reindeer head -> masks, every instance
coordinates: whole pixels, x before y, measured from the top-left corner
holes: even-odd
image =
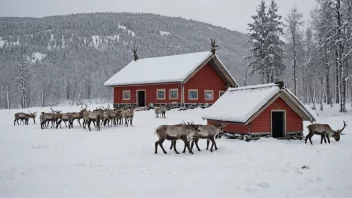
[[[51,109],[53,113],[58,114],[62,113],[61,112],[61,109],[60,111],[56,111],[52,109],[52,107],[49,108]]]
[[[346,121],[343,121],[344,125],[342,129],[339,129],[333,132],[336,132],[331,136],[337,141],[341,140],[340,139],[340,135],[343,135],[342,132],[345,128],[347,126],[345,122]]]
[[[35,119],[37,114],[37,112],[31,113],[29,110],[28,113],[29,111],[29,116],[28,117]]]
[[[222,123],[224,122],[219,122],[218,121],[217,126],[221,131],[222,133],[227,124]]]
[[[137,49],[138,51],[138,45],[137,47],[135,45],[132,49],[135,62],[136,61],[138,60]]]
[[[199,125],[195,125],[194,122],[186,122],[188,123],[183,122],[183,124],[187,129],[197,132],[195,133],[201,132],[199,128]]]

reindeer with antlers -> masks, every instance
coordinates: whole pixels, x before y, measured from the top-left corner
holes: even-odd
[[[34,124],[36,124],[35,120],[37,113],[38,112],[31,113],[29,110],[29,114],[21,112],[15,114],[14,116],[15,116],[14,124],[15,126],[16,121],[19,126],[18,120],[21,120],[23,124],[24,123],[26,125],[28,125],[28,122],[29,118],[33,118]]]
[[[318,123],[312,124],[308,126],[307,127],[309,131],[309,133],[306,137],[305,139],[305,143],[307,143],[308,138],[310,142],[312,145],[312,141],[311,139],[314,134],[320,135],[321,137],[321,145],[324,139],[325,144],[327,138],[329,145],[330,143],[330,137],[332,137],[337,141],[341,140],[340,139],[340,136],[347,125],[346,125],[345,121],[343,121],[344,125],[342,129],[334,130],[332,130],[330,126],[327,124],[320,124]]]
[[[193,153],[189,145],[189,139],[194,138],[192,137],[197,136],[200,131],[198,126],[188,122],[189,123],[185,123],[177,125],[162,125],[157,128],[155,132],[157,135],[159,139],[155,142],[155,154],[157,154],[157,149],[159,144],[165,155],[167,153],[162,145],[165,140],[173,141],[180,140],[182,140],[183,141],[191,154],[193,154]],[[174,150],[178,155],[180,153],[176,150],[176,146],[175,145]]]
[[[212,153],[213,151],[213,147],[214,147],[216,151],[218,149],[216,145],[215,138],[218,135],[222,133],[223,133],[224,129],[227,124],[225,124],[220,122],[215,125],[196,125],[198,126],[200,131],[197,136],[195,136],[188,142],[192,142],[191,145],[191,150],[193,150],[194,143],[199,151],[201,151],[198,145],[199,138],[200,139],[207,139],[207,145],[206,150],[208,150],[210,141],[212,142],[212,144],[210,150]],[[170,148],[170,150],[174,147],[176,146],[176,141],[172,141]],[[184,154],[186,150],[186,146],[185,145],[183,152]]]

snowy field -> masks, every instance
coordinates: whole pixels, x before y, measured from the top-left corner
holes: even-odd
[[[352,197],[352,131],[348,129],[352,124],[352,113],[342,115],[337,112],[337,106],[333,109],[326,107],[324,112],[319,112],[318,122],[329,123],[334,129],[343,127],[343,119],[347,121],[346,135],[342,136],[340,142],[333,140],[331,144],[320,144],[320,137],[313,136],[313,146],[302,141],[289,141],[266,138],[251,142],[227,139],[216,139],[219,150],[212,152],[205,150],[205,140],[200,140],[201,153],[194,149],[194,155],[182,153],[178,155],[169,150],[170,142],[165,140],[164,145],[169,154],[164,155],[159,147],[157,156],[154,152],[154,143],[157,138],[153,131],[159,124],[176,124],[188,119],[199,123],[206,123],[200,117],[202,109],[197,109],[181,112],[174,110],[166,112],[167,119],[155,118],[153,111],[135,112],[134,127],[119,126],[110,128],[102,127],[101,131],[96,131],[93,127],[91,132],[82,128],[75,122],[74,129],[40,129],[38,116],[36,126],[31,119],[28,126],[13,126],[14,112],[28,110],[0,110],[0,198],[15,198],[94,197],[121,197],[166,198],[190,197],[215,198],[240,197],[281,198],[286,197],[313,198]],[[81,107],[54,107],[63,111],[79,111]],[[50,111],[50,108],[34,108],[29,111]],[[183,150],[183,142],[178,144],[178,151]],[[305,164],[308,168],[302,169]],[[95,105],[88,108],[94,109]]]

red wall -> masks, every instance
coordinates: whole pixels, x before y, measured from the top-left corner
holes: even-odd
[[[219,91],[226,91],[226,84],[224,81],[216,72],[211,66],[210,64],[206,64],[192,77],[185,83],[184,88],[185,99],[185,103],[214,103],[219,97]],[[114,103],[118,103],[137,104],[137,90],[144,89],[146,90],[146,104],[155,103],[170,103],[174,102],[181,103],[181,99],[182,95],[181,90],[181,83],[173,83],[171,84],[164,84],[144,85],[140,85],[120,86],[114,87]],[[198,100],[188,100],[188,89],[198,89]],[[165,89],[166,93],[166,100],[156,100],[156,89]],[[178,88],[178,100],[169,100],[169,90]],[[123,90],[131,90],[131,100],[122,100],[122,94]],[[205,94],[204,90],[213,90],[213,100],[205,100]]]
[[[251,133],[260,132],[271,132],[271,110],[285,110],[286,112],[286,132],[299,132],[303,131],[303,121],[301,117],[291,109],[291,108],[282,98],[278,98],[256,118],[251,122]],[[277,109],[277,104],[279,107],[279,109]]]
[[[246,133],[250,130],[251,133],[271,133],[271,110],[285,110],[286,112],[286,133],[298,132],[302,132],[303,130],[303,121],[301,117],[295,112],[291,109],[291,107],[281,98],[279,98],[276,100],[271,104],[257,117],[248,125],[250,125],[250,129],[248,129],[248,126],[243,124],[229,124],[225,127],[225,131],[230,132],[245,134]],[[215,124],[215,121],[212,121],[208,120],[208,124]],[[279,109],[277,109],[277,104],[279,107]]]
[[[180,103],[181,101],[181,87],[180,83],[174,83],[172,84],[166,84],[146,85],[126,86],[124,86],[114,87],[114,103],[125,103],[132,104],[130,103],[136,104],[137,102],[137,90],[144,90],[145,88],[146,94],[146,105],[148,105],[151,103],[170,103],[175,102]],[[165,100],[157,100],[156,93],[157,89],[165,89]],[[170,100],[169,97],[169,90],[172,89],[178,89],[178,99],[174,99]],[[130,100],[122,100],[122,94],[123,90],[129,90],[131,91],[131,95]]]
[[[185,103],[214,103],[219,97],[219,91],[226,91],[226,84],[223,79],[219,76],[209,63],[208,63],[201,69],[191,78],[185,83],[184,87],[185,99]],[[189,100],[188,97],[188,90],[190,89],[198,89],[198,100]],[[214,99],[212,100],[205,100],[205,95],[204,90],[213,90],[214,95]]]

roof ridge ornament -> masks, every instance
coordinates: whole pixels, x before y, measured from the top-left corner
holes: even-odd
[[[212,54],[215,55],[216,50],[218,46],[218,45],[215,44],[215,38],[214,40],[211,38],[210,37],[212,49],[211,50]]]
[[[284,82],[282,81],[278,81],[274,83],[278,85],[280,89],[283,89],[284,87]]]
[[[134,61],[137,61],[138,59],[137,51],[138,49],[138,44],[136,47],[135,45],[132,49],[133,53]]]

